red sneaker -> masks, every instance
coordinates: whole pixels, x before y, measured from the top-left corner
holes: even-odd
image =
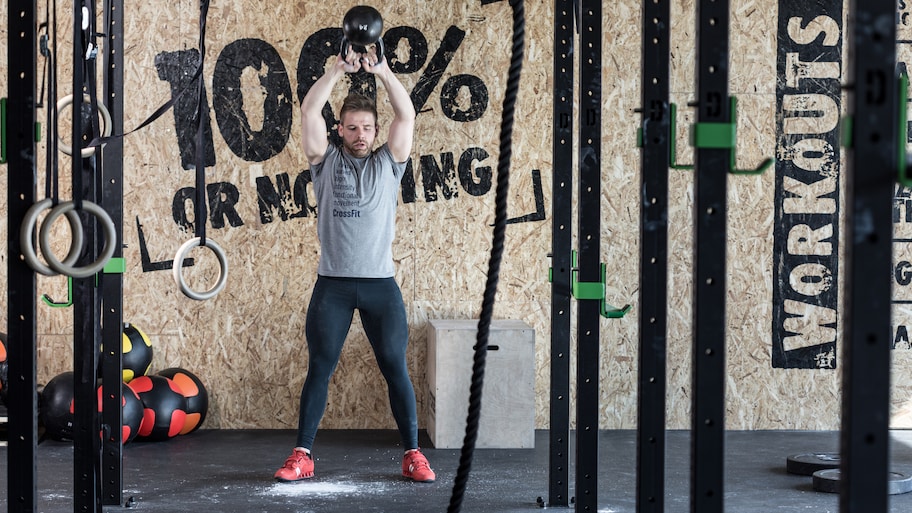
[[[414,450],[406,453],[403,458],[402,467],[402,475],[417,482],[431,483],[435,481],[436,475],[430,467],[427,458],[418,450]]]
[[[287,482],[291,482],[314,477],[314,463],[309,454],[303,450],[295,448],[291,456],[287,458],[282,468],[276,471],[274,478],[279,481]]]

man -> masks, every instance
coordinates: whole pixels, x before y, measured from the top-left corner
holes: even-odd
[[[402,475],[417,482],[433,482],[436,476],[418,447],[416,401],[406,362],[408,324],[401,292],[395,280],[392,252],[399,187],[411,151],[416,113],[406,90],[389,68],[384,58],[371,51],[359,54],[350,49],[345,56],[338,56],[333,66],[315,82],[302,101],[303,150],[310,164],[318,211],[317,226],[321,247],[317,278],[307,313],[305,330],[310,359],[307,376],[301,394],[297,445],[274,477],[281,481],[296,481],[314,476],[314,465],[310,452],[327,401],[328,385],[337,364],[356,308],[388,388],[390,405],[406,451],[402,463]],[[329,142],[322,110],[337,82],[347,73],[355,73],[362,69],[372,74],[384,85],[394,116],[388,130],[387,142],[373,152],[373,145],[378,129],[376,104],[370,98],[349,94],[341,107],[338,133],[342,140],[341,147]]]

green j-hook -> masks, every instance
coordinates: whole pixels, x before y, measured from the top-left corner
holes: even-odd
[[[578,281],[578,270],[577,266],[578,252],[574,249],[571,254],[571,292],[574,298],[585,300],[598,300],[600,303],[600,316],[607,318],[623,318],[630,310],[632,306],[628,304],[623,307],[618,308],[607,303],[605,299],[606,293],[606,281],[607,267],[605,263],[600,263],[600,282],[582,282]]]

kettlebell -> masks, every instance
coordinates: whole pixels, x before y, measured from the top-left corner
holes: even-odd
[[[353,7],[345,14],[342,24],[343,37],[340,50],[341,55],[345,56],[353,45],[356,52],[366,53],[366,46],[377,43],[377,58],[382,60],[384,52],[383,42],[381,36],[383,25],[382,17],[376,9],[370,6],[361,5]]]

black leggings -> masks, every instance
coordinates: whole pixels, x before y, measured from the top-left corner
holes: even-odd
[[[318,276],[307,312],[305,330],[309,355],[308,373],[301,394],[297,446],[311,449],[319,423],[325,411],[329,381],[337,366],[352,321],[354,310],[357,309],[380,369],[387,383],[391,409],[399,430],[405,450],[418,448],[416,401],[406,362],[406,352],[408,341],[408,324],[401,292],[394,278],[337,278]]]

